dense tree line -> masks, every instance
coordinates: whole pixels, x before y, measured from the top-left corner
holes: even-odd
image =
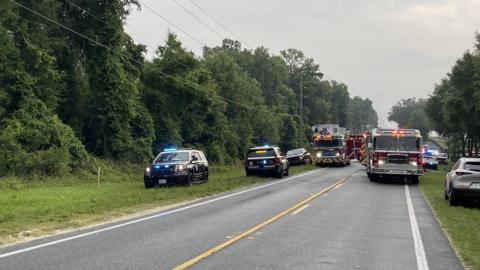
[[[449,138],[449,153],[455,157],[468,155],[471,156],[478,156],[480,152],[480,34],[476,34],[475,50],[465,52],[456,62],[450,72],[435,88],[427,102],[426,111],[431,120],[434,129],[439,133]]]
[[[116,160],[145,161],[167,144],[204,149],[211,161],[228,163],[242,158],[248,147],[257,144],[270,143],[279,144],[284,150],[308,145],[311,124],[333,122],[357,131],[377,125],[378,118],[370,100],[358,97],[350,98],[346,84],[320,79],[319,65],[298,50],[288,49],[275,56],[267,48],[244,49],[238,41],[225,39],[220,46],[205,49],[200,57],[185,49],[174,33],[169,34],[152,59],[145,60],[146,46],[135,43],[124,30],[123,24],[131,8],[140,7],[136,0],[72,0],[68,2],[53,0],[18,0],[19,3],[77,32],[72,32],[6,0],[0,0],[0,175],[36,172],[51,174],[66,172],[81,165],[93,156]],[[299,117],[300,86],[303,90],[303,122]]]

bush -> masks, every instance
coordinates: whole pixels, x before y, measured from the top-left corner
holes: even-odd
[[[72,129],[61,122],[59,118],[47,109],[43,102],[36,99],[26,99],[12,115],[4,119],[0,123],[0,176],[4,176],[10,174],[21,175],[25,175],[33,173],[39,173],[47,175],[54,175],[68,172],[79,166],[88,159],[88,155],[83,145],[76,137]]]

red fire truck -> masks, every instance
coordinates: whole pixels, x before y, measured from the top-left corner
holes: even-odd
[[[350,159],[347,158],[345,152],[346,149],[345,144],[345,139],[346,129],[341,127],[337,124],[319,124],[312,127],[313,132],[313,144],[315,152],[314,159],[314,163],[318,166],[331,164],[332,165],[337,165],[344,166],[350,164]]]
[[[419,130],[411,129],[373,129],[367,136],[368,153],[367,174],[371,181],[375,181],[391,176],[399,176],[405,178],[416,185],[419,181],[419,177],[423,174],[422,163],[422,137]]]
[[[363,142],[364,139],[366,135],[362,134],[348,134],[346,138],[346,155],[350,160],[355,159],[360,160],[360,153]]]

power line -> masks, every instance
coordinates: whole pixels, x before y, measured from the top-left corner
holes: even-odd
[[[197,43],[202,46],[206,46],[206,45],[190,34],[174,24],[174,23],[169,20],[161,15],[153,9],[141,1],[139,0],[137,0],[141,5],[145,7],[154,14],[181,32],[189,37]]]
[[[83,8],[72,2],[68,0],[64,0],[64,1],[72,6],[76,7],[76,8],[81,10],[90,16],[107,25],[111,27],[115,27],[105,21],[104,19],[99,18],[99,17],[92,13],[88,10]]]
[[[121,52],[99,42],[66,26],[44,15],[21,4],[14,0],[8,0],[18,6],[58,26],[79,36],[84,38],[93,43],[115,53],[122,56],[131,61],[141,65],[145,67],[145,63],[137,60]],[[261,111],[272,114],[283,116],[298,117],[295,115],[284,113],[276,112],[264,109],[257,108],[252,106],[241,103],[215,94],[215,97],[228,102],[250,109],[254,110]],[[159,70],[157,70],[158,73],[164,76],[172,79],[180,83],[191,87],[195,90],[195,85],[189,85],[190,82],[183,81],[169,74],[163,72]]]
[[[247,47],[250,47],[237,36],[232,32],[223,24],[221,22],[208,12],[199,5],[192,0],[189,0],[192,4],[205,14],[218,25],[222,28],[232,36],[236,39],[238,40]]]
[[[211,31],[222,39],[224,38],[224,37],[202,20],[198,17],[192,12],[183,5],[176,0],[172,0],[172,2],[173,2],[181,8],[188,13],[199,22],[206,27]]]

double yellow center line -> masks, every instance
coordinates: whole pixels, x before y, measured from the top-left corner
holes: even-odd
[[[348,178],[344,178],[339,180],[333,184],[322,190],[316,193],[304,200],[298,203],[284,211],[269,219],[239,234],[201,254],[173,268],[175,270],[180,270],[187,269],[202,260],[214,254],[248,236],[262,228],[280,219],[285,216],[298,210],[307,205],[312,201],[318,197],[334,188],[341,186]]]

